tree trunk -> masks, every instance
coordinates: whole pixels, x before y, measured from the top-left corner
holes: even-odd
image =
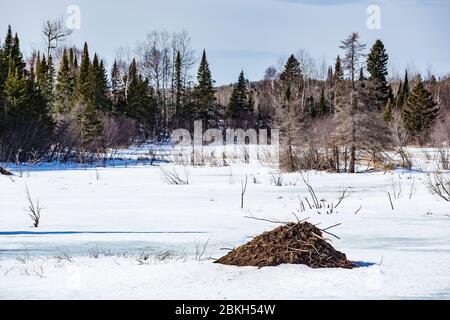
[[[356,155],[356,150],[355,146],[352,146],[351,149],[350,159],[349,168],[349,173],[355,173],[355,169]]]

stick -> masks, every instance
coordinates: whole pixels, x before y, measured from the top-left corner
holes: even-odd
[[[273,220],[266,219],[262,218],[250,217],[251,216],[246,216],[243,218],[258,220],[258,221],[262,221],[278,224],[289,224],[290,222],[277,221]]]
[[[394,207],[392,200],[392,198],[390,192],[388,192],[388,194],[391,206],[392,210],[395,210]]]

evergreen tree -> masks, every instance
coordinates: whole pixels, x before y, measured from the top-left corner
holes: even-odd
[[[364,75],[364,69],[362,68],[361,67],[360,72],[359,79],[357,80],[361,81],[365,81],[366,79]]]
[[[85,43],[84,46],[81,63],[78,74],[76,90],[77,98],[81,100],[85,103],[93,103],[93,83],[90,81],[94,80],[90,77],[91,73],[91,65],[87,43]]]
[[[94,80],[91,62],[90,62],[88,46],[85,42],[80,68],[78,73],[75,96],[77,116],[77,127],[80,139],[83,147],[92,150],[98,147],[97,143],[98,143],[101,137],[103,129],[101,121],[99,120],[95,103],[95,87],[93,82]]]
[[[184,92],[182,74],[182,61],[180,52],[178,51],[176,56],[175,65],[175,109],[176,127],[179,127],[181,121],[182,113],[183,96]]]
[[[343,80],[344,79],[344,75],[342,67],[341,60],[340,56],[338,54],[336,61],[334,74],[334,78],[333,78],[335,82],[338,82]]]
[[[106,112],[110,111],[110,104],[108,96],[109,92],[109,87],[108,78],[104,66],[103,61],[99,61],[98,57],[95,53],[92,63],[90,67],[90,75],[91,81],[90,81],[93,85],[93,90],[94,102],[97,110],[101,111]]]
[[[405,74],[405,78],[403,84],[401,81],[400,83],[399,90],[397,94],[397,108],[402,109],[405,105],[409,96],[410,92],[409,83],[408,72],[406,69]]]
[[[330,65],[327,70],[327,83],[332,83],[334,77],[333,70],[333,69]]]
[[[194,104],[189,112],[192,120],[199,120],[201,119],[209,121],[215,117],[216,107],[216,101],[214,84],[207,59],[205,50],[204,49],[202,56],[201,62],[198,71],[197,80],[198,82],[193,91]]]
[[[250,92],[249,90],[248,99],[248,109],[250,113],[253,113],[255,110],[255,105],[256,103],[254,98],[254,94],[252,90]]]
[[[433,100],[431,93],[425,89],[421,80],[413,89],[406,103],[406,105],[403,111],[403,119],[405,126],[411,134],[419,134],[430,127],[438,116],[439,108]]]
[[[126,111],[126,87],[124,78],[125,78],[120,69],[116,60],[115,59],[111,72],[111,90],[112,110],[114,114],[119,115],[123,115]]]
[[[288,60],[285,66],[284,70],[280,75],[280,80],[282,85],[284,97],[285,102],[288,104],[288,108],[290,108],[290,103],[292,102],[297,90],[299,90],[301,83],[302,78],[301,67],[299,61],[292,54]]]
[[[328,109],[326,100],[324,87],[322,87],[321,93],[319,101],[317,108],[317,115],[320,117],[325,115],[328,113]]]
[[[288,171],[296,171],[296,165],[294,157],[294,152],[293,145],[298,129],[298,125],[299,111],[298,104],[302,82],[302,74],[299,61],[292,54],[286,63],[283,71],[280,75],[280,79],[281,99],[283,104],[282,113],[278,120],[280,125],[283,142],[286,154],[286,165]]]
[[[4,85],[3,94],[6,105],[8,110],[15,113],[17,115],[22,109],[25,105],[28,100],[28,95],[26,78],[22,75],[18,73],[20,72],[16,69],[15,71],[11,71],[9,72]]]
[[[378,94],[374,102],[378,105],[380,109],[385,107],[389,98],[389,86],[387,80],[388,71],[387,70],[387,66],[389,57],[381,40],[377,40],[371,49],[367,59],[367,68],[370,75],[369,80],[375,84],[376,90]]]
[[[384,111],[383,116],[384,119],[386,123],[390,122],[392,120],[393,112],[393,108],[392,103],[390,98],[389,98]]]
[[[391,141],[390,133],[380,113],[374,105],[372,97],[377,90],[373,82],[369,81],[361,82],[359,81],[353,85],[344,82],[339,85],[337,95],[336,119],[337,125],[335,133],[335,143],[349,151],[349,162],[347,172],[354,173],[356,169],[356,156],[358,151],[367,153],[375,159],[375,154],[387,148]]]
[[[375,79],[379,81],[384,84],[388,83],[387,82],[387,74],[388,76],[387,67],[389,57],[387,53],[383,43],[381,40],[377,40],[371,49],[367,59],[367,69],[370,75],[370,81]]]
[[[151,134],[155,125],[156,117],[156,100],[154,96],[154,93],[150,88],[148,79],[143,80],[137,71],[137,66],[134,58],[129,69],[128,79],[127,100],[127,116],[131,117],[139,121],[142,133],[144,134],[146,139]]]
[[[10,68],[9,63],[9,59],[11,52],[11,51],[13,44],[13,38],[12,33],[11,26],[8,26],[8,29],[4,44],[2,46],[0,40],[0,99],[3,92],[4,85]]]
[[[48,103],[51,103],[53,100],[54,76],[54,68],[53,61],[50,55],[48,62],[44,54],[41,60],[39,53],[36,63],[36,69],[35,74],[37,87],[43,95]]]
[[[18,33],[16,33],[13,40],[13,44],[11,48],[11,50],[9,54],[9,70],[17,70],[17,73],[20,75],[24,74],[26,65],[23,59],[23,56],[20,50],[19,38],[17,34]]]
[[[65,51],[64,49],[57,77],[55,91],[55,111],[59,113],[68,113],[72,110],[73,104],[73,96],[74,92],[75,78],[73,73],[70,67],[69,60],[69,56],[66,49]]]
[[[243,71],[241,71],[238,80],[237,84],[234,86],[228,107],[228,117],[234,120],[244,119],[252,112],[251,107],[249,101],[249,93],[247,87],[245,76]]]

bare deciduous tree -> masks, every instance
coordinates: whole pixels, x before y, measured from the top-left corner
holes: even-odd
[[[42,31],[45,37],[47,49],[47,56],[50,56],[52,50],[57,48],[59,42],[63,42],[72,34],[73,30],[68,28],[65,24],[62,18],[52,20],[48,20],[44,22]]]

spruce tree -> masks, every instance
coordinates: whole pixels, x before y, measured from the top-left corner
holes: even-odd
[[[383,43],[381,40],[377,40],[371,49],[367,59],[367,70],[370,75],[370,81],[375,79],[385,84],[387,83],[387,74],[388,76],[387,66],[389,57],[387,53]]]
[[[339,55],[338,54],[336,61],[335,67],[334,76],[333,78],[335,82],[338,82],[343,80],[344,79],[344,75],[342,67],[341,59]]]
[[[387,103],[383,114],[383,119],[384,117],[385,122],[389,123],[392,119],[393,113],[393,106],[390,98],[389,98]]]
[[[372,47],[367,59],[367,68],[370,75],[369,80],[373,82],[375,86],[377,93],[377,97],[373,97],[375,98],[374,104],[375,102],[378,106],[380,110],[385,107],[389,98],[389,86],[387,80],[388,71],[387,70],[387,66],[389,57],[387,53],[383,43],[381,40],[377,40]]]
[[[245,76],[243,71],[241,71],[237,83],[234,87],[229,103],[228,108],[228,117],[234,120],[245,119],[252,111],[249,102],[249,93],[247,87]]]
[[[338,88],[336,110],[336,120],[337,126],[334,134],[335,138],[335,143],[349,151],[349,161],[347,171],[353,174],[356,170],[356,160],[357,152],[367,153],[375,160],[376,153],[383,151],[388,147],[391,141],[390,134],[385,122],[383,120],[382,115],[373,104],[373,94],[377,90],[373,82],[369,81],[362,82],[358,81],[353,87],[350,83],[342,82]]]
[[[43,95],[48,103],[51,103],[53,100],[54,76],[54,68],[53,61],[50,55],[48,62],[44,54],[41,59],[39,53],[36,63],[36,69],[35,74],[37,87]]]
[[[403,110],[403,119],[405,126],[411,134],[419,134],[430,127],[438,116],[439,109],[430,92],[425,89],[421,80],[413,89],[407,100],[405,108]]]
[[[365,81],[366,79],[364,73],[364,69],[362,68],[360,68],[360,72],[359,79],[357,80],[361,81]]]
[[[85,43],[83,51],[82,58],[78,74],[77,81],[76,90],[77,98],[81,100],[86,103],[90,102],[91,104],[93,101],[93,87],[92,78],[90,77],[91,73],[91,65],[87,43]]]
[[[333,69],[330,65],[327,70],[327,78],[326,82],[331,84],[333,80],[334,76],[333,71]]]
[[[100,140],[103,129],[101,121],[99,120],[95,103],[95,87],[93,82],[94,80],[92,68],[89,56],[88,46],[86,42],[83,51],[82,59],[77,79],[75,98],[77,109],[77,126],[80,139],[83,147],[89,149],[95,149],[98,141]]]
[[[182,74],[182,61],[180,52],[178,51],[176,56],[175,65],[175,115],[176,127],[179,127],[181,120],[182,115],[183,99],[184,92]]]
[[[2,46],[0,40],[0,98],[3,91],[4,85],[10,68],[9,63],[9,59],[11,52],[11,51],[13,44],[13,38],[12,33],[11,26],[8,26],[7,34],[4,42]]]
[[[302,83],[302,73],[299,61],[292,54],[287,61],[283,71],[280,75],[280,79],[281,99],[283,106],[279,120],[283,142],[286,154],[286,168],[290,171],[295,171],[297,167],[295,162],[293,145],[298,129],[298,117],[300,111],[298,107],[299,94]]]
[[[121,115],[125,114],[126,110],[126,88],[124,78],[124,76],[121,71],[116,60],[115,59],[111,72],[111,92],[112,112],[116,115]]]
[[[194,103],[193,108],[189,111],[192,120],[201,120],[199,119],[210,121],[215,117],[216,107],[216,99],[215,95],[216,91],[214,87],[214,83],[209,66],[207,59],[205,50],[204,49],[202,56],[201,62],[198,71],[197,79],[198,83],[194,88],[193,93]]]
[[[322,87],[320,98],[317,107],[317,114],[320,118],[328,113],[327,103],[326,100],[324,87]]]
[[[97,110],[105,112],[110,112],[110,103],[108,95],[109,93],[109,87],[108,78],[104,66],[103,61],[99,61],[97,54],[95,54],[92,63],[90,67],[90,72],[91,82],[93,85],[93,96],[95,105]]]
[[[402,109],[405,105],[409,96],[410,92],[409,83],[408,72],[406,69],[405,74],[404,82],[400,82],[399,91],[398,89],[397,98],[397,108]]]
[[[73,104],[73,95],[74,91],[75,79],[73,74],[70,68],[69,61],[69,56],[66,49],[65,51],[64,49],[57,77],[55,89],[55,103],[54,101],[55,109],[56,113],[68,113],[72,110]]]
[[[28,95],[26,78],[16,69],[15,71],[10,71],[5,81],[3,92],[4,99],[8,110],[12,112],[18,116],[20,112],[22,117],[23,113],[23,108],[28,100]]]
[[[16,33],[13,40],[13,44],[9,55],[9,69],[12,70],[17,70],[18,74],[24,74],[26,65],[23,59],[23,56],[20,50],[20,43],[18,35]]]
[[[156,102],[153,91],[150,88],[148,79],[143,80],[141,76],[138,73],[135,59],[133,59],[129,69],[127,95],[127,109],[126,115],[139,121],[142,129],[146,139],[150,133],[151,134],[155,124],[156,116]]]

